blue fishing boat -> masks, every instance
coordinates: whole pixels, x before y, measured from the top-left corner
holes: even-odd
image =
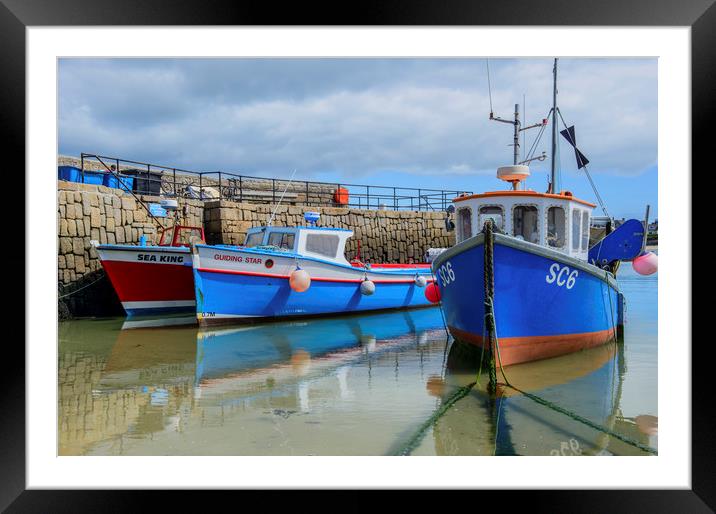
[[[455,198],[448,212],[455,213],[455,224],[448,219],[448,224],[456,228],[456,245],[442,253],[432,262],[448,327],[455,339],[482,347],[493,353],[497,367],[556,356],[600,345],[615,338],[619,326],[623,325],[623,299],[615,277],[620,261],[637,259],[650,260],[656,257],[644,253],[645,231],[641,221],[631,219],[613,231],[611,222],[603,239],[590,247],[590,219],[596,204],[574,197],[571,192],[559,188],[555,165],[557,116],[564,121],[556,103],[557,59],[554,61],[554,104],[550,113],[552,117],[552,174],[546,193],[525,189],[524,181],[530,174],[527,164],[531,161],[545,159],[545,154],[519,162],[519,135],[521,131],[540,126],[540,136],[549,121],[522,128],[519,118],[519,105],[515,106],[515,120],[496,118],[491,112],[490,119],[514,125],[514,163],[498,169],[496,177],[511,184],[511,189]],[[574,148],[578,166],[588,174],[586,157],[577,149],[574,128],[566,126],[561,133]],[[595,188],[595,194],[606,215],[607,211]]]
[[[307,212],[305,218],[312,225],[293,227],[261,226],[248,230],[244,246],[232,248],[198,244],[193,247],[193,266],[197,321],[201,326],[222,323],[337,314],[430,306],[423,289],[433,280],[429,264],[370,264],[355,260],[349,263],[344,254],[346,242],[353,234],[352,230],[316,226],[319,216],[317,212]]]

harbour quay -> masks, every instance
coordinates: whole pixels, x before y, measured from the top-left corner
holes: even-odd
[[[284,202],[278,203],[280,192],[262,197],[246,198],[242,201],[220,198],[191,198],[177,193],[179,224],[203,227],[207,244],[242,245],[248,228],[266,223],[273,213],[273,226],[296,226],[304,223],[304,212],[320,211],[320,225],[353,230],[355,235],[346,245],[346,259],[359,258],[366,262],[424,262],[428,248],[447,248],[455,243],[455,232],[446,230],[445,213],[439,206],[415,205],[415,209],[403,207],[388,209],[384,203],[366,208],[335,205],[335,194],[331,194],[328,205],[317,205],[317,198],[295,196]],[[174,221],[167,216],[152,216],[145,206],[158,205],[165,194],[144,194],[124,188],[62,180],[57,180],[58,260],[58,307],[60,320],[77,317],[122,315],[122,308],[101,266],[93,241],[102,244],[158,244],[161,223],[170,227]],[[275,181],[277,188],[284,187],[283,181]],[[204,189],[216,188],[212,183]]]

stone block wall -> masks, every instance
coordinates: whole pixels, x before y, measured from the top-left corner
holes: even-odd
[[[454,232],[446,232],[444,223],[445,213],[433,212],[364,210],[332,207],[321,207],[279,206],[273,221],[273,226],[287,226],[304,225],[303,212],[314,210],[321,213],[319,226],[346,228],[354,231],[354,235],[348,242],[345,255],[349,260],[357,256],[359,240],[361,260],[375,263],[422,262],[428,248],[449,247],[455,243]],[[247,229],[267,222],[275,206],[238,203],[221,200],[205,203],[205,230],[208,244],[243,244]]]
[[[149,243],[157,242],[158,236],[157,224],[131,194],[104,186],[58,181],[57,199],[58,247],[58,287],[61,304],[60,309],[61,317],[68,312],[75,315],[122,314],[122,309],[110,285],[105,278],[95,249],[89,241],[95,240],[102,244],[137,244],[143,234]],[[186,204],[186,215],[179,218],[183,225],[203,226],[203,203],[195,200],[182,200],[182,206]],[[140,196],[145,203],[159,203],[159,197]],[[166,227],[174,223],[166,218],[159,218]],[[89,294],[73,293],[86,286]]]

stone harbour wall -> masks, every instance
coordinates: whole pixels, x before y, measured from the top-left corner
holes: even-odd
[[[305,225],[303,214],[307,211],[321,212],[319,226],[353,229],[355,235],[347,242],[346,257],[350,260],[357,256],[358,244],[360,240],[360,256],[363,261],[392,263],[423,262],[428,248],[449,247],[455,243],[455,233],[445,231],[445,214],[440,212],[369,210],[328,207],[279,206],[273,221],[273,226],[288,226]],[[208,244],[243,244],[247,230],[253,226],[266,223],[274,209],[274,205],[258,205],[237,203],[222,200],[205,203],[205,229]]]

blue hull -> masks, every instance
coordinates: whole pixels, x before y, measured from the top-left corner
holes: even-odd
[[[600,269],[557,252],[501,235],[495,235],[494,255],[494,311],[502,365],[506,365],[555,356],[599,345],[614,338],[619,320],[619,293],[613,277]],[[456,339],[482,346],[484,339],[484,237],[478,235],[450,249],[437,258],[433,267],[440,289],[443,307],[449,329]]]
[[[375,293],[369,296],[361,295],[359,282],[313,281],[307,291],[299,293],[292,290],[287,279],[281,278],[202,271],[194,269],[194,280],[197,303],[196,310],[200,324],[205,325],[226,322],[246,321],[257,318],[305,317],[379,310],[423,307],[431,305],[424,295],[424,288],[417,287],[414,282],[377,283]]]

